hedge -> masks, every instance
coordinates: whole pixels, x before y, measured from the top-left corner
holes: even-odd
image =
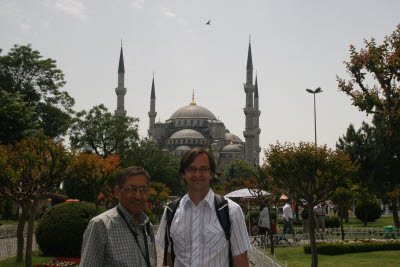
[[[96,214],[94,204],[82,202],[67,202],[56,205],[48,210],[39,221],[36,230],[36,240],[42,251],[45,256],[55,256],[78,257],[80,256],[83,234],[89,222]],[[104,212],[106,208],[102,207],[99,207],[99,213]]]
[[[400,242],[375,242],[373,243],[331,243],[317,244],[317,250],[318,254],[333,255],[364,252],[378,251],[387,250],[400,250]],[[309,244],[304,246],[304,250],[305,254],[311,254],[311,247]]]

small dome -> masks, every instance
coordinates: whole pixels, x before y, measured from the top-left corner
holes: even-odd
[[[175,151],[187,151],[191,149],[189,146],[188,146],[182,145],[184,146],[180,146],[175,149]]]
[[[198,105],[190,105],[181,108],[176,111],[171,115],[170,120],[181,119],[193,118],[200,119],[205,119],[216,120],[216,118],[212,112],[205,108]]]
[[[233,134],[229,133],[225,133],[225,138],[224,138],[226,141],[230,141],[232,137],[232,141],[235,142],[239,142],[241,143],[242,141],[239,137]]]
[[[222,121],[218,120],[216,121],[214,121],[213,124],[216,125],[220,125],[224,126],[224,123]]]
[[[222,149],[222,152],[242,152],[242,149],[240,145],[236,144],[230,144],[226,146]]]
[[[170,139],[190,138],[201,139],[205,139],[203,135],[200,133],[194,130],[190,129],[184,129],[179,131],[178,131],[171,135]]]

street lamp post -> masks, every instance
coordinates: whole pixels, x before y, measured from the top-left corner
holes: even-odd
[[[314,95],[314,117],[315,133],[315,146],[317,149],[317,138],[316,121],[316,105],[315,94],[322,92],[321,88],[319,87],[314,90],[308,89],[306,89],[306,91]]]

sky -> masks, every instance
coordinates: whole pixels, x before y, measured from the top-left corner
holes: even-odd
[[[58,67],[64,72],[67,83],[64,88],[76,101],[75,110],[88,110],[102,102],[112,113],[116,109],[117,99],[115,92],[120,48],[122,39],[125,64],[125,108],[129,116],[140,118],[139,134],[146,137],[149,124],[148,114],[153,73],[155,78],[157,120],[165,121],[179,108],[190,104],[193,89],[197,104],[208,109],[223,122],[228,130],[243,139],[245,94],[242,86],[245,82],[248,42],[251,35],[254,72],[258,75],[260,106],[260,146],[264,149],[277,142],[287,142],[314,141],[314,110],[313,95],[306,92],[306,88],[314,89],[321,86],[323,92],[316,95],[317,127],[317,143],[334,149],[338,138],[344,135],[351,122],[358,129],[363,121],[372,119],[352,105],[350,98],[338,90],[337,76],[349,79],[343,62],[349,60],[349,47],[352,43],[360,50],[364,45],[362,40],[374,37],[380,44],[385,36],[391,34],[400,22],[400,0],[337,0],[333,1],[309,0],[298,1],[236,0],[0,0],[0,47],[6,54],[14,44],[25,45],[29,43],[45,57],[55,59]],[[207,20],[211,20],[211,25],[206,25]]]

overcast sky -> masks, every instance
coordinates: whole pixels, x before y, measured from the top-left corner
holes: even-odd
[[[391,34],[400,22],[400,1],[396,0],[277,1],[263,0],[63,0],[0,0],[0,46],[6,54],[14,44],[32,44],[33,49],[39,50],[43,56],[55,59],[59,68],[64,72],[67,83],[64,88],[76,101],[75,110],[89,109],[103,102],[112,113],[116,108],[117,99],[115,93],[120,46],[122,37],[125,62],[125,86],[127,90],[125,105],[128,115],[140,118],[139,129],[141,135],[147,136],[151,81],[154,71],[155,75],[157,120],[166,121],[176,109],[190,104],[193,89],[197,104],[211,110],[231,132],[243,138],[245,119],[242,108],[245,104],[244,84],[248,42],[251,35],[254,68],[258,75],[261,114],[260,119],[260,146],[266,148],[277,141],[284,142],[314,141],[313,96],[304,89],[321,87],[323,92],[317,95],[317,125],[318,145],[326,144],[333,149],[338,138],[344,134],[351,122],[358,128],[363,120],[371,120],[351,105],[350,99],[343,93],[338,91],[336,76],[348,78],[343,61],[349,59],[349,45],[353,44],[359,48],[363,46],[363,39],[374,37],[380,43],[385,35]],[[204,25],[211,19],[211,26]]]

